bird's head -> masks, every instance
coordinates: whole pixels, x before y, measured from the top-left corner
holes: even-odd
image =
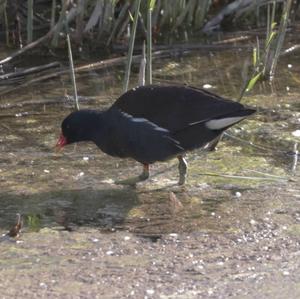
[[[66,117],[63,121],[61,127],[62,131],[56,146],[57,149],[62,149],[66,145],[82,141],[92,141],[93,134],[99,125],[101,121],[100,113],[92,110],[82,110],[73,112]]]

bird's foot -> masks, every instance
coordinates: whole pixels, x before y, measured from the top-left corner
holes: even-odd
[[[147,180],[149,177],[149,167],[148,165],[144,165],[144,168],[142,173],[138,176],[130,178],[123,180],[115,181],[115,184],[126,185],[133,186],[140,182]]]
[[[181,177],[181,174],[178,182],[179,187],[180,186],[185,185],[186,177],[187,176],[183,175]]]
[[[138,183],[143,181],[147,179],[147,178],[142,177],[142,175],[140,175],[138,176],[122,180],[115,181],[115,184],[124,185],[134,186],[135,185]]]

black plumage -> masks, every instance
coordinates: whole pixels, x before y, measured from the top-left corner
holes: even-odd
[[[88,110],[77,111],[70,114],[62,123],[62,135],[58,146],[81,141],[93,141],[101,150],[110,155],[123,158],[127,157],[132,158],[145,165],[171,158],[175,156],[180,156],[181,168],[185,168],[185,162],[181,157],[185,152],[197,148],[202,147],[216,138],[226,129],[255,112],[253,109],[245,108],[242,104],[222,98],[204,90],[186,86],[160,86],[150,85],[132,89],[124,94],[108,109],[104,111]],[[143,178],[148,178],[148,174],[143,173]],[[181,184],[185,179],[181,178]]]

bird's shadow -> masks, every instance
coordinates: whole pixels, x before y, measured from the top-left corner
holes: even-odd
[[[63,225],[71,224],[80,225],[92,225],[103,221],[103,227],[109,218],[123,218],[128,212],[138,201],[136,190],[132,188],[120,189],[107,189],[93,190],[88,188],[81,190],[64,190],[44,192],[27,195],[10,193],[0,193],[0,228],[7,227],[8,223],[12,222],[16,213],[21,213],[25,219],[33,217],[39,218],[40,226],[48,226],[60,224]]]
[[[170,195],[173,189],[167,188],[163,188],[148,190],[141,187],[137,188],[127,187],[117,187],[113,186],[99,189],[69,190],[63,190],[39,193],[27,195],[23,194],[5,193],[0,193],[0,230],[7,231],[13,225],[16,217],[16,213],[20,213],[23,217],[24,227],[23,231],[34,229],[38,230],[44,227],[54,227],[58,229],[75,230],[79,227],[95,227],[103,231],[126,230],[150,236],[167,232],[173,227],[177,217],[183,208],[180,201]],[[184,196],[184,191],[177,191],[178,197]]]

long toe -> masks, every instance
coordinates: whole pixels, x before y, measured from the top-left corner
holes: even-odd
[[[143,171],[139,176],[126,179],[125,180],[115,181],[116,184],[129,185],[135,186],[139,181],[140,182],[144,181],[148,179],[150,174],[149,173],[149,166],[148,164],[144,164],[143,167]]]
[[[115,184],[126,185],[134,186],[135,185],[140,182],[144,181],[149,177],[147,177],[142,174],[141,175],[134,177],[122,180],[115,181]]]

